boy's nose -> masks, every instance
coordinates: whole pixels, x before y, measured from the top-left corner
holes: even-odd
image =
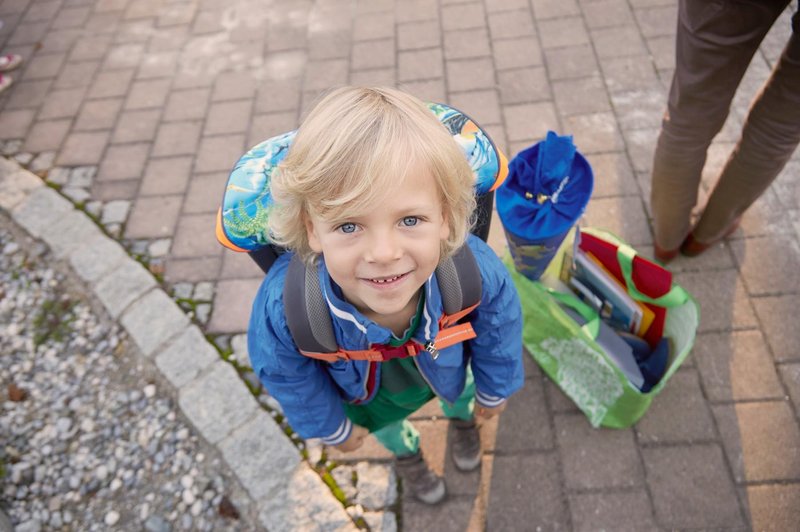
[[[390,262],[399,259],[402,255],[402,249],[396,237],[390,232],[381,232],[375,234],[369,243],[366,253],[367,262],[378,262],[376,263]]]

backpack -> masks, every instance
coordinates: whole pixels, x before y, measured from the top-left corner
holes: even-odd
[[[470,248],[465,244],[450,257],[441,261],[435,272],[442,296],[444,313],[439,320],[440,331],[435,340],[423,346],[412,340],[399,347],[373,344],[370,349],[361,351],[343,350],[335,341],[331,316],[315,269],[309,267],[295,255],[290,261],[285,281],[283,295],[287,323],[293,338],[301,353],[312,358],[332,362],[340,359],[382,361],[400,357],[414,356],[425,348],[436,359],[438,350],[475,337],[470,323],[458,323],[480,304],[481,288],[480,270]],[[270,242],[267,227],[267,219],[272,200],[269,189],[269,181],[276,167],[286,155],[297,132],[291,131],[264,141],[252,148],[240,158],[229,175],[221,207],[218,211],[216,223],[216,237],[222,245],[234,251],[247,253],[265,273],[285,249]],[[502,183],[508,172],[507,160],[485,132],[465,114],[447,105],[430,103],[429,109],[449,131],[463,151],[475,175],[476,181],[477,220],[472,232],[484,241],[488,238],[495,189]]]

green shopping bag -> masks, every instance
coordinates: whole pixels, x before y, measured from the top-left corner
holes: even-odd
[[[699,305],[688,292],[674,283],[668,293],[658,298],[649,298],[636,288],[632,279],[633,259],[637,252],[612,234],[592,229],[590,233],[618,246],[618,260],[630,295],[635,299],[667,308],[663,334],[670,341],[670,354],[665,374],[649,392],[644,393],[631,383],[595,339],[598,333],[598,317],[595,311],[574,296],[557,292],[545,286],[552,271],[547,271],[541,280],[534,282],[517,273],[509,256],[503,258],[520,296],[524,320],[523,342],[528,351],[544,371],[587,417],[592,425],[615,428],[629,427],[645,413],[654,398],[663,388],[691,351],[699,321]],[[570,306],[588,321],[580,326],[560,307],[559,302]],[[561,259],[569,243],[565,242],[555,260]]]

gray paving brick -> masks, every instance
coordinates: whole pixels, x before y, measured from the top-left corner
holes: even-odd
[[[258,84],[254,76],[248,72],[230,72],[222,76],[218,76],[215,82],[211,98],[214,101],[234,100],[243,99],[252,99],[255,95]]]
[[[674,278],[698,300],[702,302],[702,309],[701,322],[698,330],[701,332],[748,328],[757,326],[755,315],[742,283],[738,278],[735,270],[724,270],[713,272],[681,273]]]
[[[611,111],[611,105],[602,80],[598,75],[586,78],[572,79],[552,82],[552,90],[560,113],[565,116],[598,112]]]
[[[124,105],[125,109],[161,108],[165,105],[170,85],[170,80],[155,79],[157,80],[145,80],[133,82]]]
[[[24,72],[23,79],[28,80],[54,78],[58,75],[66,57],[64,53],[54,53],[56,54],[37,55],[31,58]]]
[[[795,407],[795,411],[800,411],[800,364],[794,363],[790,364],[782,364],[778,365],[778,369]]]
[[[554,422],[557,442],[562,455],[565,484],[568,489],[582,489],[643,486],[644,480],[632,430],[612,430],[594,429],[583,415],[555,415]]]
[[[159,126],[155,142],[150,156],[191,155],[195,155],[201,129],[201,122],[192,121],[194,122],[186,122],[166,123]]]
[[[426,505],[411,499],[402,503],[402,520],[404,529],[413,530],[429,530],[433,525],[438,530],[445,532],[453,532],[469,530],[470,518],[473,508],[472,501],[466,497],[459,498],[449,497],[437,506]]]
[[[83,33],[82,31],[75,29],[65,29],[61,30],[49,31],[46,37],[41,42],[41,50],[46,53],[66,52]]]
[[[402,82],[398,84],[400,88],[426,101],[442,102],[447,101],[445,86],[444,81],[441,77],[436,79]]]
[[[504,453],[520,454],[532,451],[552,450],[554,446],[555,440],[550,426],[541,379],[537,377],[532,379],[526,379],[524,387],[509,399],[507,408],[498,423],[495,445],[491,447],[490,442],[484,442],[484,448],[488,450],[500,450]]]
[[[65,68],[61,72],[54,82],[54,88],[61,89],[87,87],[91,82],[92,79],[99,67],[99,61],[88,61],[78,62],[68,61]]]
[[[172,283],[177,282],[195,282],[215,280],[217,278],[221,265],[221,258],[217,256],[215,257],[185,258],[187,259],[169,257],[166,263],[165,280]]]
[[[488,34],[485,28],[477,28],[469,30],[458,30],[446,31],[444,34],[444,51],[445,59],[460,59],[490,56],[492,55]]]
[[[106,180],[123,180],[137,178],[141,177],[150,152],[150,143],[138,143],[140,144],[113,145],[108,148],[103,158],[98,170],[97,179],[101,181]]]
[[[25,201],[35,190],[44,186],[42,180],[27,171],[19,169],[18,165],[9,161],[0,160],[0,208],[10,211],[18,206]],[[27,208],[32,210],[31,215],[36,215],[36,207],[32,204]],[[36,223],[32,216],[28,215],[31,219],[31,223]]]
[[[784,395],[765,341],[760,331],[740,331],[736,332],[702,335],[697,339],[694,351],[694,357],[702,378],[705,391],[710,401],[736,401],[760,399],[781,399]]]
[[[535,15],[538,20],[578,15],[581,13],[581,8],[578,7],[576,0],[532,0],[531,4]]]
[[[216,172],[218,173],[198,175],[193,178],[186,193],[184,202],[182,212],[186,214],[207,213],[215,213],[220,208],[223,186],[227,179],[227,172]]]
[[[76,7],[65,7],[60,10],[51,27],[51,29],[57,29],[81,27],[88,17],[91,11],[90,6],[80,6]]]
[[[6,104],[4,110],[27,108],[33,108],[41,106],[47,98],[49,89],[53,82],[48,79],[43,80],[25,81],[16,82],[12,88]]]
[[[623,129],[632,129],[655,128],[660,126],[661,118],[666,107],[666,92],[659,85],[650,89],[625,91],[613,93],[611,97],[619,123]]]
[[[154,139],[161,112],[155,108],[150,110],[138,110],[121,112],[112,136],[112,142],[117,143],[125,143],[147,141]]]
[[[636,90],[643,90],[664,89],[658,78],[653,60],[649,55],[612,58],[605,58],[601,63],[604,78],[609,91],[613,94],[615,93]],[[666,105],[666,97],[663,98],[662,107]],[[661,112],[656,114],[660,120]]]
[[[398,54],[398,81],[403,82],[443,77],[443,65],[442,52],[441,48],[430,48],[430,49],[407,51],[403,51]]]
[[[675,373],[663,390],[653,401],[649,409],[635,426],[639,443],[666,443],[708,441],[716,438],[712,416],[700,386],[699,376],[694,369],[684,369]]]
[[[313,61],[308,63],[303,86],[304,90],[321,90],[346,83],[348,71],[348,61],[344,60],[331,60],[327,61]]]
[[[498,84],[503,105],[521,103],[538,102],[544,100],[551,100],[552,96],[546,70],[544,67],[531,67],[498,72]]]
[[[223,250],[213,236],[213,228],[215,227],[216,213],[183,215],[179,222],[175,233],[172,254],[177,257],[217,256]],[[197,235],[208,235],[208,238],[197,238]]]
[[[192,169],[192,157],[186,156],[181,157],[172,157],[160,159],[150,159],[147,164],[140,190],[140,195],[158,195],[183,193],[186,189]]]
[[[528,38],[536,35],[530,11],[526,9],[517,11],[507,11],[489,14],[489,25],[491,36],[494,41],[498,41],[503,39],[524,38]]]
[[[93,288],[96,294],[106,309],[113,318],[117,318],[133,301],[155,286],[156,282],[143,266],[131,259],[122,262],[118,266],[96,282]]]
[[[194,172],[211,172],[221,170],[229,171],[241,156],[245,148],[245,136],[242,134],[229,134],[227,135],[208,137],[203,137],[201,140],[198,154],[195,163]]]
[[[30,189],[28,186],[3,188],[7,190],[22,192],[32,191],[15,208],[12,214],[15,221],[34,237],[39,238],[58,227],[61,220],[74,210],[72,204],[61,196],[54,190],[47,187],[37,187],[31,183]],[[21,173],[13,173],[5,179],[18,179]]]
[[[528,9],[528,0],[485,0],[485,2],[487,12],[492,13],[510,10]]]
[[[740,265],[740,270],[749,294],[754,295],[770,295],[788,292],[795,292],[800,284],[800,271],[796,266],[800,261],[800,249],[795,239],[789,235],[773,235],[769,238],[763,237],[732,241],[731,246]],[[766,262],[763,257],[771,257]]]
[[[469,2],[451,6],[443,6],[441,9],[442,27],[445,31],[481,28],[485,26],[486,16],[483,6],[481,2]]]
[[[677,4],[666,6],[659,6],[650,8],[636,9],[634,13],[637,20],[638,26],[643,36],[647,37],[668,36],[674,36],[676,32],[676,23],[678,19],[678,8]]]
[[[207,88],[199,88],[187,90],[174,91],[169,94],[168,101],[163,117],[164,121],[183,121],[196,119],[199,120],[205,118],[211,90]]]
[[[352,37],[354,41],[371,40],[386,38],[393,38],[395,25],[394,16],[392,13],[370,13],[355,18],[353,25],[353,32]]]
[[[277,80],[266,80],[259,85],[258,90],[258,95],[255,106],[255,111],[259,113],[298,110],[300,102],[300,80],[296,78],[291,79]]]
[[[82,246],[72,251],[69,256],[69,261],[72,268],[78,275],[82,279],[88,283],[93,283],[117,267],[120,263],[128,258],[127,253],[118,243],[110,239],[106,235],[99,233],[84,241]]]
[[[635,171],[647,174],[651,171],[654,150],[659,133],[659,129],[653,128],[642,130],[630,130],[625,132],[625,141],[632,164]]]
[[[189,325],[189,319],[176,303],[160,289],[156,289],[149,292],[132,304],[121,316],[120,322],[144,355],[150,357],[167,341],[181,332]]]
[[[27,44],[34,44],[40,41],[45,37],[49,23],[47,22],[32,22],[18,25],[8,40],[6,45],[15,46]]]
[[[753,530],[791,530],[800,520],[800,485],[796,484],[778,485],[748,486],[747,495]]]
[[[609,152],[620,151],[624,144],[613,113],[594,113],[592,114],[571,116],[564,119],[565,131],[569,131],[574,137],[574,141],[579,150],[584,154],[600,152]]]
[[[723,441],[724,448],[737,483],[796,479],[800,474],[800,431],[788,400],[766,402],[720,405],[712,407]]]
[[[495,67],[499,70],[512,69],[543,65],[542,53],[537,38],[527,36],[518,38],[498,40],[492,41],[492,47]]]
[[[205,126],[204,135],[215,135],[229,133],[236,133],[246,131],[248,128],[252,114],[252,102],[249,100],[234,101],[217,103],[212,104],[209,108]]]
[[[557,454],[553,453],[537,454],[495,456],[492,471],[491,490],[486,518],[486,530],[565,530],[569,528],[569,512],[562,490]],[[530,491],[527,479],[537,479],[535,492]]]
[[[424,20],[421,21],[398,25],[397,32],[397,41],[399,50],[407,50],[437,47],[441,45],[441,34],[439,22],[436,20]]]
[[[81,110],[77,117],[74,130],[78,131],[85,130],[102,130],[111,129],[114,125],[122,103],[122,99],[104,99],[102,100],[88,101],[83,105]]]
[[[367,41],[354,43],[352,48],[351,65],[351,70],[360,70],[394,66],[395,62],[395,47],[393,39],[383,39],[381,40]]]
[[[558,121],[555,110],[552,104],[548,102],[518,105],[504,105],[503,110],[509,141],[543,138],[548,130],[559,130]]]
[[[588,204],[585,214],[585,219],[588,226],[593,227],[600,227],[608,230],[633,246],[652,244],[652,237],[645,212],[640,198],[632,197],[614,197],[612,198],[597,198]]]
[[[350,84],[355,85],[390,86],[396,86],[396,76],[394,67],[390,67],[388,68],[381,68],[351,72],[350,77]]]
[[[542,46],[545,50],[554,48],[575,46],[588,44],[590,40],[585,28],[581,17],[567,17],[542,21],[538,22],[539,33]]]
[[[69,134],[63,144],[56,161],[59,166],[76,166],[95,165],[99,163],[102,157],[103,152],[107,144],[109,135],[107,131],[100,132],[77,132]]]
[[[234,368],[222,360],[213,362],[208,371],[183,387],[179,389],[178,398],[179,405],[189,420],[211,444],[218,444],[234,430],[250,418],[259,408],[255,399],[241,381]]]
[[[316,61],[327,59],[340,59],[348,57],[352,41],[352,36],[350,31],[340,31],[338,32],[314,34],[309,37],[307,54],[309,59]]]
[[[131,69],[128,70],[118,70],[111,72],[100,72],[95,78],[89,90],[88,98],[103,98],[121,96],[126,95],[131,84],[135,70]]]
[[[253,146],[262,141],[277,135],[296,129],[298,125],[297,111],[293,111],[256,115],[252,120],[248,137],[247,146]]]
[[[487,90],[483,91],[477,91],[451,94],[449,100],[449,104],[467,114],[480,125],[501,123],[502,119],[500,109],[497,92],[494,90]]]
[[[85,88],[74,88],[65,90],[56,90],[49,93],[47,99],[42,105],[38,116],[38,120],[68,117],[70,118],[75,117],[78,113],[85,94]]]
[[[158,351],[153,354],[156,365],[164,376],[177,388],[181,388],[197,378],[202,373],[213,363],[219,360],[219,354],[208,342],[200,329],[193,325],[189,325],[175,339]]]
[[[137,72],[136,79],[144,79],[162,78],[172,76],[178,67],[179,54],[175,51],[165,51],[163,52],[152,52],[148,53]]]
[[[715,445],[695,445],[689,446],[643,448],[642,453],[657,520],[661,526],[671,528],[718,528],[729,529],[743,525],[737,498],[719,447]]]
[[[175,226],[179,216],[182,199],[181,195],[160,196],[144,196],[137,198],[125,227],[125,237],[130,238],[159,238],[172,236],[175,230]],[[208,233],[197,233],[211,235],[212,228]]]
[[[638,195],[638,189],[631,166],[624,153],[606,153],[602,154],[591,154],[587,158],[593,168],[594,181],[593,197],[598,198],[609,196]]]
[[[257,500],[279,498],[286,489],[289,480],[294,472],[301,464],[301,456],[297,449],[275,421],[266,412],[260,411],[243,425],[234,431],[220,442],[220,449],[225,459],[253,498]],[[268,476],[262,473],[270,470]]]
[[[79,247],[85,242],[93,238],[102,234],[100,230],[95,223],[90,220],[84,213],[73,210],[58,218],[57,229],[43,232],[42,237],[45,242],[49,245],[53,253],[56,258],[63,258]]]
[[[609,28],[603,28],[591,30],[591,38],[594,44],[596,53],[600,59],[630,56],[639,56],[647,54],[647,48],[644,43],[636,25],[627,25]]]
[[[582,9],[586,23],[589,28],[602,28],[612,26],[617,26],[632,25],[635,21],[629,3],[624,0],[600,0],[582,4]]]
[[[636,532],[655,531],[660,530],[654,520],[650,501],[644,489],[626,492],[570,494],[569,500],[573,529],[577,531],[593,532],[599,530],[610,530]]]
[[[139,179],[130,179],[121,181],[95,181],[92,185],[91,190],[92,198],[103,202],[117,200],[132,200],[136,197],[139,185]]]
[[[11,139],[24,138],[34,119],[35,111],[30,109],[22,109],[4,112],[0,117],[0,139]]]
[[[654,60],[656,67],[659,71],[664,70],[674,70],[675,66],[674,37],[655,37],[647,40],[647,47]],[[670,75],[665,78],[668,80],[673,76]]]
[[[70,52],[69,57],[70,61],[76,61],[99,60],[103,58],[109,49],[112,42],[112,36],[108,34],[92,34],[84,36],[76,41]]]
[[[454,92],[484,89],[495,88],[496,84],[493,67],[493,63],[491,58],[481,58],[467,59],[455,61],[452,60],[447,62],[446,67],[448,86],[450,90]]]
[[[261,279],[238,279],[221,281],[217,285],[217,296],[208,329],[211,332],[226,333],[238,333],[246,330],[253,299],[261,283]]]
[[[220,274],[221,279],[263,278],[263,273],[253,260],[245,253],[238,253],[226,250],[223,254],[222,259],[222,270]]]

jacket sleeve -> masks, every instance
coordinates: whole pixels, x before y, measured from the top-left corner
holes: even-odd
[[[481,406],[492,407],[499,406],[511,395],[522,387],[524,380],[522,337],[522,314],[519,298],[513,283],[505,267],[490,247],[480,240],[475,239],[469,243],[481,270],[482,282],[482,302],[469,318],[478,337],[470,341],[471,364],[476,386],[476,400]]]
[[[283,278],[277,279],[272,275],[268,275],[258,292],[253,306],[248,333],[248,350],[253,369],[267,390],[280,404],[291,427],[303,438],[322,438],[324,443],[331,445],[341,443],[349,437],[352,425],[345,415],[341,397],[336,386],[324,367],[324,363],[300,354],[292,338],[284,317],[283,304]]]

